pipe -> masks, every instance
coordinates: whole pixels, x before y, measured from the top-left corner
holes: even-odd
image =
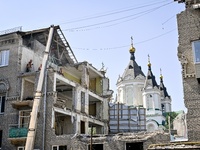
[[[43,150],[45,150],[45,141],[46,137],[45,133],[46,123],[46,106],[47,98],[46,100],[47,96],[47,73],[48,73],[46,68],[45,73],[44,88],[44,98],[43,111],[44,109],[43,116],[43,135],[42,144]]]

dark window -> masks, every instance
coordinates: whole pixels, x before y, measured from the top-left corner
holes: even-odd
[[[67,150],[67,146],[59,146],[59,150]]]
[[[143,150],[143,143],[141,142],[137,142],[139,143],[126,143],[126,150]]]
[[[0,96],[0,113],[3,113],[5,109],[5,96]]]
[[[103,150],[103,144],[92,144],[92,150]],[[88,145],[88,150],[90,150],[90,145]]]
[[[85,134],[85,122],[81,121],[81,134]]]
[[[67,146],[66,145],[62,146],[60,146],[56,145],[58,146],[53,146],[52,150],[67,150]]]
[[[2,130],[0,130],[0,150],[2,146],[2,138],[3,134],[2,136]]]

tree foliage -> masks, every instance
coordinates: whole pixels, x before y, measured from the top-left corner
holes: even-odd
[[[166,116],[165,128],[168,129],[169,129],[169,116],[170,118],[170,128],[173,129],[173,120],[177,117],[178,113],[174,112],[169,112],[165,114]]]

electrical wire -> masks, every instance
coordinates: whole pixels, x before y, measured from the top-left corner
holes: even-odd
[[[77,29],[86,28],[99,25],[103,24],[107,24],[108,23],[113,22],[124,19],[132,17],[136,15],[139,15],[143,13],[147,14],[151,12],[161,8],[168,5],[174,3],[172,2],[168,3],[167,3],[158,7],[153,8],[149,10],[144,11],[139,13],[127,16],[116,19],[111,20],[99,23],[89,25],[72,28],[62,30],[65,31],[72,31]],[[134,19],[136,18],[132,18],[132,19],[127,20],[129,21]],[[128,21],[123,21],[123,22],[127,22]]]
[[[95,48],[84,48],[76,47],[72,47],[73,49],[86,50],[110,50],[123,48],[131,46],[129,45],[131,44],[127,45],[124,45],[115,47],[105,48],[97,48],[99,49]],[[178,28],[175,28],[169,31],[159,35],[145,40],[138,42],[137,42],[133,45],[136,45],[148,42],[156,39],[166,35],[176,30]]]
[[[71,32],[77,31],[75,32],[80,31],[87,31],[91,30],[104,28],[114,26],[125,22],[132,21],[134,19],[136,19],[143,16],[156,10],[158,9],[151,9],[153,10],[149,10],[143,14],[140,15],[136,14],[139,15],[135,17],[130,19],[119,22],[112,24],[107,25],[105,26],[101,26],[90,28],[83,29],[69,30],[65,30]]]
[[[120,24],[125,22],[130,21],[134,19],[138,18],[147,14],[156,10],[157,9],[151,9],[153,10],[149,10],[142,12],[132,15],[121,18],[119,18],[117,19],[104,22],[91,25],[84,26],[76,28],[66,29],[62,30],[65,31],[71,31],[69,32],[78,31],[86,31],[99,28],[103,28],[112,26]],[[87,27],[89,27],[96,26],[102,24],[104,24],[117,21],[123,19],[128,18],[133,16],[135,16],[137,17],[134,17],[130,19],[126,20],[116,23],[105,26],[90,28]],[[79,30],[82,28],[86,28],[87,29]],[[137,14],[138,16],[136,16]],[[143,13],[145,14],[142,14]],[[139,15],[140,14],[142,15]]]
[[[87,20],[100,18],[103,17],[117,14],[130,11],[138,9],[147,7],[162,3],[166,2],[166,0],[159,2],[146,5],[135,7],[123,10],[111,12],[112,13],[108,13],[100,15],[88,17],[79,19],[74,19],[76,20],[69,21],[62,23],[61,22],[61,26],[62,24],[66,24],[78,22]]]

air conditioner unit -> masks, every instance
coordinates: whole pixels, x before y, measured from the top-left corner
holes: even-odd
[[[22,147],[18,147],[17,150],[25,150],[25,147],[21,146]]]

